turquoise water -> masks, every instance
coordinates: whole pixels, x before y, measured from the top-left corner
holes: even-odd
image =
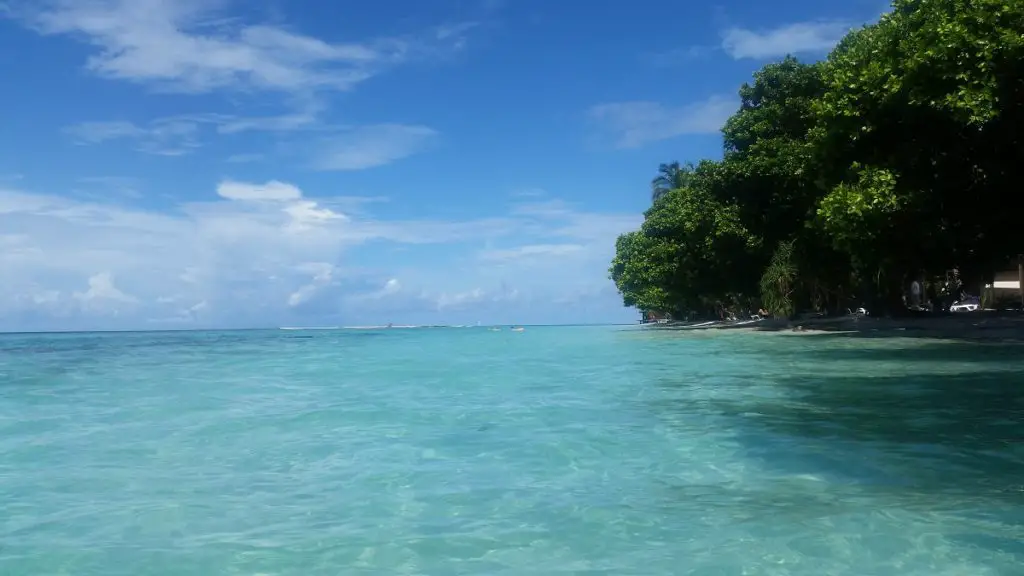
[[[1024,351],[1021,347],[914,339],[888,340],[818,335],[654,332],[623,328],[530,328],[521,333],[458,329],[30,335],[0,335],[0,575],[145,575],[522,574],[848,575],[1019,575],[1024,561]]]

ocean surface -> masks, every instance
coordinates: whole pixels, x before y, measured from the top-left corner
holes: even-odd
[[[527,328],[524,332],[432,329],[0,335],[0,575],[77,575],[587,575],[987,576],[1024,574],[1024,349],[1019,345],[821,335],[651,331],[630,327]]]

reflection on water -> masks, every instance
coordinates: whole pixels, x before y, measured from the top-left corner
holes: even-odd
[[[706,367],[657,379],[663,393],[648,403],[664,422],[689,434],[696,433],[697,413],[717,412],[730,439],[740,445],[746,462],[756,462],[762,476],[699,486],[685,478],[671,485],[673,495],[688,506],[700,502],[709,507],[729,500],[735,506],[731,518],[756,523],[770,516],[783,525],[821,521],[837,537],[836,519],[848,515],[870,523],[872,513],[902,523],[910,531],[927,529],[947,544],[982,549],[1007,562],[1024,559],[1024,346],[1014,343],[987,344],[909,339],[874,341],[836,335],[758,335],[763,341],[740,335],[722,337],[708,356],[713,358],[733,352],[731,379],[715,378],[713,387],[707,385],[716,371]],[[982,567],[1001,573],[999,560]],[[887,529],[896,538],[898,525]]]
[[[0,337],[0,574],[559,574],[1014,575],[1024,561],[1024,346],[926,340],[771,334],[647,332],[615,329],[535,329],[525,335],[480,331],[389,331],[370,338],[333,331]]]

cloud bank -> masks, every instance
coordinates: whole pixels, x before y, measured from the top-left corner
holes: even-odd
[[[319,147],[304,152],[313,168],[329,171],[351,171],[381,166],[424,150],[436,132],[427,126],[386,123],[367,125],[337,125],[329,120],[329,99],[338,93],[346,92],[399,66],[430,60],[462,50],[476,22],[450,22],[403,34],[344,40],[318,38],[277,23],[253,22],[228,11],[245,3],[220,0],[20,0],[6,6],[6,15],[44,36],[61,36],[78,40],[89,48],[82,65],[88,72],[100,78],[134,84],[151,92],[197,97],[221,96],[236,109],[238,101],[257,102],[262,112],[269,104],[281,109],[277,115],[250,115],[218,112],[172,115],[146,119],[122,118],[83,121],[66,127],[66,135],[79,145],[123,144],[138,152],[162,156],[179,156],[195,152],[213,139],[257,131],[276,133],[320,132]],[[227,154],[225,160],[237,163],[251,161],[257,152]]]
[[[471,319],[525,322],[514,315],[533,310],[543,319],[572,303],[606,308],[618,299],[605,273],[616,235],[639,225],[640,215],[591,213],[559,203],[561,210],[551,210],[551,202],[513,205],[504,215],[459,221],[389,219],[365,213],[366,197],[310,197],[292,183],[223,181],[208,194],[209,200],[185,203],[166,213],[109,202],[97,202],[0,188],[0,314],[0,329],[113,328],[121,329],[340,323],[349,324],[409,321],[457,322]]]
[[[722,47],[728,55],[736,59],[759,59],[764,60],[777,58],[789,55],[824,54],[831,50],[853,26],[849,22],[833,21],[816,21],[789,24],[775,28],[756,31],[742,28],[732,28],[725,31],[722,37]]]
[[[737,97],[717,95],[704,100],[679,106],[670,106],[655,102],[639,101],[599,104],[589,109],[589,117],[604,134],[619,148],[636,148],[649,143],[691,134],[717,134],[728,118],[738,107]]]
[[[419,58],[436,49],[463,41],[467,26],[449,26],[444,29],[397,37],[381,37],[353,42],[330,42],[274,25],[244,23],[238,19],[223,17],[230,3],[220,0],[39,0],[15,4],[8,11],[42,34],[80,37],[95,49],[85,64],[88,70],[102,77],[139,83],[158,91],[202,93],[226,89],[239,91],[252,89],[296,93],[320,90],[347,91],[392,66]]]

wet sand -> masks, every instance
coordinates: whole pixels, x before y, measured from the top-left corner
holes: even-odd
[[[844,333],[867,337],[881,337],[892,336],[979,340],[1024,340],[1024,314],[1017,312],[1002,312],[988,311],[896,318],[861,316],[851,316],[792,320],[766,319],[755,321],[728,321],[693,323],[672,323],[656,325],[646,325],[644,329],[685,331],[694,330],[740,330],[756,332],[782,332],[807,335]]]

